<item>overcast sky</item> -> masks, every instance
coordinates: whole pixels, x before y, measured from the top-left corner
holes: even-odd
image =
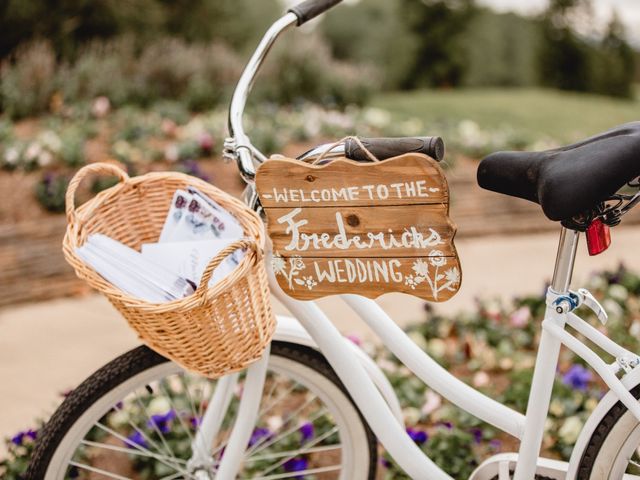
[[[592,3],[596,13],[599,26],[606,25],[610,19],[614,10],[617,11],[619,17],[625,24],[630,38],[636,45],[640,46],[640,0],[593,0]],[[477,3],[489,6],[497,10],[504,11],[514,11],[525,14],[530,13],[538,13],[544,9],[549,0],[477,0]]]

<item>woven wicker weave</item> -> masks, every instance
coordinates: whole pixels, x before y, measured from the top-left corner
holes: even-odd
[[[96,163],[82,168],[70,182],[66,197],[67,231],[62,245],[65,257],[75,270],[77,275],[106,296],[148,346],[191,370],[212,378],[242,369],[259,358],[272,337],[275,327],[263,258],[264,230],[261,219],[241,202],[204,181],[175,172],[153,173],[131,178],[117,166],[106,163]],[[137,250],[143,244],[157,241],[175,191],[189,186],[195,187],[233,214],[243,227],[246,238],[231,245],[214,258],[204,272],[200,285],[194,294],[186,298],[162,304],[154,304],[131,297],[113,286],[80,259],[75,252],[76,247],[81,246],[91,233],[102,233]],[[118,176],[120,183],[100,193],[76,210],[74,204],[75,192],[81,181],[89,174],[105,174]],[[209,289],[207,285],[216,266],[237,248],[246,248],[247,252],[238,266],[225,278]]]

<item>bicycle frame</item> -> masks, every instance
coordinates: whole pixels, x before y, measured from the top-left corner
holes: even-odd
[[[570,287],[579,236],[578,232],[562,228],[553,279],[547,294],[547,307],[534,372],[526,416],[499,403],[457,379],[417,346],[374,301],[355,295],[339,296],[377,334],[383,345],[428,386],[459,407],[484,421],[521,440],[515,471],[514,480],[532,480],[540,463],[539,453],[561,346],[566,346],[580,356],[597,372],[613,393],[640,421],[640,406],[616,374],[623,368],[628,373],[639,363],[638,357],[612,341],[572,312],[575,307],[563,310],[559,304],[570,296]],[[431,461],[408,436],[401,422],[397,421],[387,402],[361,363],[331,321],[314,302],[303,302],[292,299],[281,290],[269,267],[271,291],[298,320],[334,369],[379,440],[402,469],[413,478],[443,480],[452,478]],[[229,119],[230,138],[225,141],[225,157],[236,160],[242,176],[248,185],[244,199],[252,206],[257,205],[254,185],[255,164],[266,161],[266,157],[252,145],[242,126],[242,117],[247,98],[255,77],[269,50],[279,35],[297,21],[295,15],[289,13],[276,22],[266,34],[242,75],[231,104]],[[236,435],[240,440],[227,448],[216,478],[233,478],[238,471],[243,448],[252,430],[258,407],[256,400],[244,395],[240,408],[244,415],[236,422],[232,436]],[[253,394],[261,391],[267,363],[263,360],[250,367],[246,389]],[[590,348],[567,330],[567,325],[617,359],[609,365]],[[200,435],[210,436],[216,432],[215,418],[210,426],[203,425],[196,441],[207,442]],[[509,463],[505,469],[501,468],[499,479],[509,478]],[[225,391],[219,394],[222,404],[210,404],[224,408]],[[307,155],[323,151],[321,146]]]

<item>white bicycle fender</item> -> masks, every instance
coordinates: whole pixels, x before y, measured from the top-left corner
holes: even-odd
[[[574,480],[577,472],[578,465],[590,439],[595,430],[611,407],[618,401],[618,397],[610,390],[601,400],[587,420],[582,430],[574,447],[569,463],[569,469],[567,473],[566,480]],[[622,382],[627,389],[630,390],[640,383],[640,367],[637,367],[622,378]]]
[[[396,420],[404,426],[402,411],[396,394],[388,380],[376,363],[361,349],[348,339],[343,339],[355,353],[372,380],[385,399]],[[295,318],[289,316],[277,315],[277,327],[274,336],[274,340],[306,346],[317,350],[317,346],[309,334]]]

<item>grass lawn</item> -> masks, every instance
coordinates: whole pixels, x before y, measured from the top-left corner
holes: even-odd
[[[427,124],[434,122],[458,122],[465,119],[473,120],[484,129],[498,128],[508,126],[518,130],[528,131],[532,134],[548,136],[562,142],[573,141],[599,132],[620,124],[640,119],[640,97],[633,100],[619,100],[606,97],[541,89],[462,89],[460,90],[428,90],[382,94],[373,99],[372,106],[383,108],[391,112],[394,119],[401,120],[417,116]]]

